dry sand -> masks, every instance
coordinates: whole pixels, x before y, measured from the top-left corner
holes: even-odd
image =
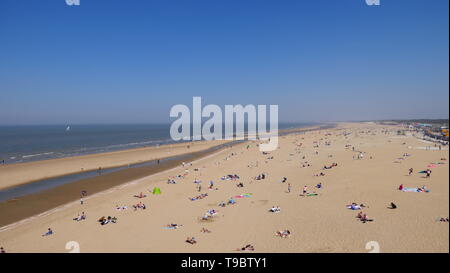
[[[372,240],[378,242],[381,252],[449,252],[449,223],[438,222],[436,218],[449,216],[449,183],[448,150],[430,150],[420,149],[426,144],[410,136],[396,136],[396,126],[384,126],[368,123],[340,124],[337,129],[322,130],[280,137],[279,149],[267,155],[262,154],[255,143],[236,145],[193,162],[192,166],[172,169],[87,197],[83,206],[78,202],[72,202],[40,216],[3,228],[0,232],[0,244],[8,252],[70,252],[65,247],[68,241],[78,241],[81,252],[234,252],[236,248],[252,243],[256,252],[368,252],[365,245]],[[345,208],[350,202],[363,203],[369,207],[362,210],[375,220],[364,224],[355,218],[357,212]],[[252,197],[236,199],[237,204],[219,208],[218,203],[236,195],[252,192]],[[429,193],[402,192],[397,189],[400,184],[410,187],[427,185]],[[208,197],[194,201],[187,199],[199,194],[193,179],[202,180],[202,193],[208,193]],[[418,171],[426,169],[431,162],[443,162],[433,169],[431,179],[424,178]],[[108,215],[118,217],[118,222],[102,226],[95,220]],[[203,222],[199,219],[209,209],[215,209],[220,212],[208,222]],[[305,185],[319,196],[300,197],[299,193]],[[241,177],[236,183],[219,179],[226,174],[237,174]],[[168,177],[184,174],[186,168],[189,174],[184,178],[175,178],[178,184],[166,184]],[[276,230],[289,229],[292,235],[286,239],[274,235]],[[130,206],[142,201],[148,209],[134,211]],[[87,214],[87,220],[78,222],[71,220],[83,211]],[[364,152],[364,159],[352,159],[359,153],[352,151],[352,146]],[[183,224],[179,229],[171,230],[163,227],[170,223]],[[148,191],[156,186],[161,188],[162,195],[153,195]],[[189,236],[194,236],[198,243],[192,246],[184,241]],[[273,206],[281,206],[281,213],[267,212]],[[42,237],[49,226],[56,233],[47,237]],[[207,190],[210,180],[214,181],[218,190]],[[262,173],[268,174],[265,180],[251,179]],[[132,196],[141,192],[148,194],[146,198],[139,199]],[[127,205],[128,210],[116,211],[115,205]],[[324,165],[330,166],[334,162],[338,163],[337,167],[322,171]],[[399,208],[392,210],[387,208],[390,202],[395,202]],[[320,181],[325,186],[321,189],[313,188]],[[213,232],[205,234],[199,231],[204,227]],[[287,193],[287,182],[292,185],[292,193]],[[310,167],[302,168],[301,162],[309,162]],[[406,175],[411,167],[415,169],[412,176]],[[236,187],[237,182],[244,183],[244,188]],[[382,129],[390,129],[390,134],[383,134]],[[285,184],[279,181],[284,177],[289,178]],[[321,177],[313,176],[321,172],[326,174]],[[330,141],[332,145],[325,145],[325,141]],[[352,133],[345,138],[344,132]],[[315,140],[320,145],[314,148]],[[406,152],[412,156],[403,157]]]

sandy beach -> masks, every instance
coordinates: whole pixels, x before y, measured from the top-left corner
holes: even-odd
[[[8,252],[70,252],[65,243],[74,241],[79,244],[80,252],[237,252],[237,248],[251,244],[257,252],[369,252],[368,242],[376,242],[380,252],[449,252],[449,224],[436,219],[449,217],[449,152],[447,146],[441,150],[424,148],[435,144],[425,143],[411,135],[397,136],[398,126],[369,123],[340,123],[336,128],[292,134],[280,137],[278,150],[265,154],[260,152],[256,141],[244,143],[206,155],[185,166],[175,166],[87,196],[82,205],[78,200],[62,205],[37,216],[0,228],[0,244]],[[112,153],[107,159],[98,155],[85,156],[75,160],[70,158],[34,162],[1,167],[0,180],[3,188],[38,179],[86,169],[129,164],[131,159],[135,162],[183,153],[187,149],[185,143],[162,148],[157,152],[147,153],[159,148],[147,148]],[[190,146],[190,151],[199,151],[217,143],[204,142]],[[402,183],[405,188],[427,187],[428,192],[407,192],[397,189]],[[117,222],[101,225],[97,220],[103,216],[117,217]],[[364,222],[355,217],[361,210],[372,221]],[[276,231],[290,230],[290,236],[283,238],[276,235]],[[346,207],[353,202],[364,207],[359,210],[351,210]],[[237,202],[223,207],[218,204],[231,198]],[[86,220],[72,220],[83,212],[87,215]],[[428,168],[432,170],[430,178],[419,172]],[[201,220],[208,210],[215,210],[207,220]],[[220,179],[225,176],[237,174],[239,179]],[[187,237],[195,237],[196,244],[186,243]],[[161,195],[151,194],[155,187],[161,188]],[[277,205],[282,209],[276,213],[268,210]],[[42,236],[49,227],[54,233],[49,236]],[[146,209],[132,207],[141,202]],[[300,196],[306,185],[307,196]],[[388,208],[391,202],[395,203],[396,209]],[[203,194],[202,198],[195,200],[189,199]],[[168,179],[173,180],[177,184],[167,184]],[[171,224],[177,224],[176,228],[167,228]],[[264,179],[255,179],[264,173]],[[201,232],[203,227],[211,232]],[[408,175],[410,167],[415,171]],[[136,198],[142,192],[145,197]],[[210,190],[210,181],[215,182]],[[119,211],[117,207],[128,207]],[[288,183],[292,187],[288,193]],[[316,187],[321,182],[322,188]],[[243,187],[236,186],[242,182]]]

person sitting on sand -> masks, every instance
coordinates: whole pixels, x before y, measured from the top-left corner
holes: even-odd
[[[0,247],[0,254],[2,254],[6,253],[5,249],[2,247]]]
[[[269,212],[277,213],[281,211],[281,208],[278,206],[273,206],[270,210],[269,208]]]
[[[228,204],[234,204],[237,202],[234,200],[235,199],[231,197],[228,202]]]
[[[391,202],[390,205],[390,207],[388,208],[392,209],[396,209],[397,207],[397,205],[395,203]]]
[[[413,168],[410,168],[409,170],[409,174],[407,175],[411,176],[413,172]]]
[[[197,240],[196,242],[195,237],[187,237],[186,242],[192,244],[192,245],[197,243]]]
[[[244,184],[241,182],[237,184],[237,187],[244,187]]]
[[[133,205],[134,210],[136,211],[138,209],[146,209],[145,203],[144,205],[142,202],[137,203],[139,204]]]
[[[400,184],[399,188],[397,189],[399,190],[403,190],[404,187],[403,184]]]
[[[200,232],[207,233],[211,233],[211,231],[203,227],[200,231]]]
[[[319,189],[322,188],[322,183],[321,182],[317,184],[316,187],[317,188]]]
[[[42,235],[43,237],[51,235],[54,233],[52,229],[50,228],[48,228],[48,231],[44,234]]]
[[[111,220],[111,216],[107,216],[109,217],[102,219],[104,220],[100,222],[101,225],[105,225],[109,223]]]
[[[371,221],[373,221],[373,219],[369,219],[367,214],[362,214],[360,218],[359,217],[360,221],[362,221],[364,223]]]

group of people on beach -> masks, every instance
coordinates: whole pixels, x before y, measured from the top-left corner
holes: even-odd
[[[189,198],[189,200],[194,201],[202,199],[208,196],[208,194],[206,193],[205,193],[198,195],[199,196]]]
[[[105,225],[109,223],[117,223],[117,218],[115,217],[107,216],[109,217],[102,216],[98,221],[101,225]]]

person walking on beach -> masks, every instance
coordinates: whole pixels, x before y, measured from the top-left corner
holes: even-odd
[[[303,188],[303,195],[306,195],[307,193],[307,188],[306,184]]]
[[[82,197],[80,199],[80,204],[83,205],[84,203],[84,201]]]
[[[409,176],[411,176],[413,172],[413,168],[410,168],[409,171]]]
[[[433,172],[429,169],[427,169],[426,172],[426,178],[430,178],[431,172]]]
[[[291,185],[292,184],[288,183],[288,189],[287,190],[289,194],[291,191]]]

